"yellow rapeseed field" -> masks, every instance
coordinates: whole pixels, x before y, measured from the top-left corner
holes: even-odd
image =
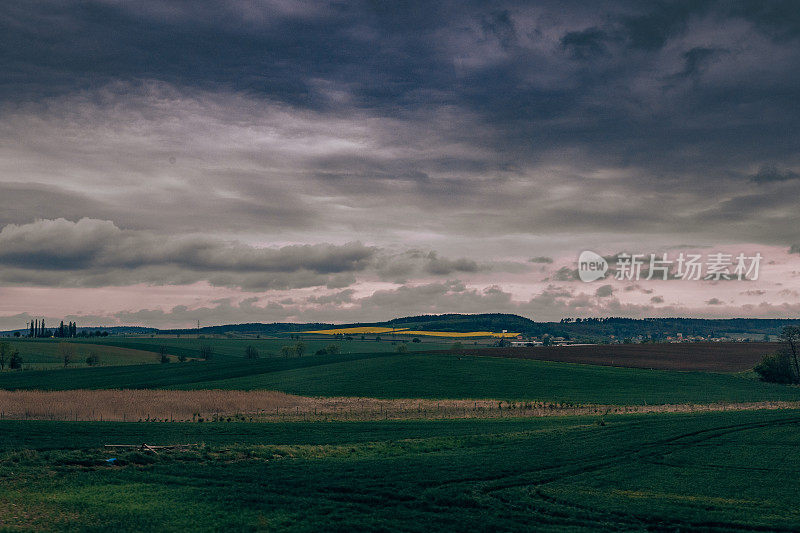
[[[352,327],[350,328],[343,328],[320,330],[310,331],[304,332],[311,334],[323,334],[327,335],[344,334],[378,334],[391,332],[393,331],[398,332],[407,328],[370,327]]]
[[[515,337],[519,335],[519,333],[498,333],[482,331],[472,332],[456,332],[434,331],[403,331],[398,333],[405,335],[430,336],[443,337]]]
[[[427,336],[458,338],[481,337],[494,337],[498,338],[515,337],[520,333],[497,333],[485,331],[467,332],[425,331],[409,330],[405,328],[367,327],[353,327],[351,328],[344,328],[308,331],[304,333],[330,335],[341,334],[375,334],[394,333],[402,335]]]

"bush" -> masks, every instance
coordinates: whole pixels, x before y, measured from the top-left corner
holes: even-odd
[[[259,357],[259,353],[257,349],[253,346],[250,345],[246,347],[245,354],[247,359],[251,359],[251,360],[260,358]]]
[[[408,351],[408,347],[404,344],[400,344],[396,346],[396,352],[399,353],[407,353]]]
[[[760,377],[764,381],[776,383],[792,383],[796,380],[792,369],[789,354],[782,352],[780,353],[766,355],[762,358],[761,362],[754,367],[755,371]]]
[[[205,360],[210,360],[213,356],[213,349],[211,345],[205,344],[200,347],[200,357]]]
[[[167,352],[167,347],[163,345],[162,344],[159,348],[159,359],[160,363],[165,364],[170,362],[169,356]]]
[[[9,369],[21,369],[23,364],[23,360],[20,355],[18,350],[14,350],[9,360]]]
[[[66,342],[60,342],[58,345],[58,351],[63,361],[63,364],[65,368],[73,361],[75,354],[75,348],[73,344]]]
[[[96,353],[92,351],[86,359],[86,364],[89,366],[97,366],[99,363],[99,357]]]
[[[340,353],[340,345],[332,344],[320,349],[315,352],[315,355],[334,355]]]

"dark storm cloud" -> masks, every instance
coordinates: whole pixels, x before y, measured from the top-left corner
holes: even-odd
[[[140,282],[160,284],[188,284],[204,280],[216,286],[236,287],[246,290],[261,290],[324,286],[331,289],[348,287],[356,282],[356,274],[369,272],[381,275],[394,272],[405,278],[446,275],[462,272],[476,272],[481,268],[474,261],[440,256],[434,251],[415,251],[396,254],[357,242],[339,245],[325,244],[258,247],[196,234],[167,238],[148,231],[119,229],[112,221],[84,218],[74,222],[62,218],[53,220],[40,220],[24,225],[8,224],[0,232],[0,282],[46,286],[88,286],[121,285]]]
[[[365,269],[375,257],[376,249],[357,242],[337,246],[326,244],[285,246],[278,248],[259,248],[202,236],[190,236],[168,239],[143,231],[122,230],[109,221],[84,218],[74,223],[64,219],[42,220],[27,225],[7,225],[0,232],[0,262],[3,280],[12,283],[27,283],[37,285],[117,285],[140,282],[183,284],[203,280],[219,285],[258,289],[350,284],[354,281],[352,274]]]
[[[751,180],[755,182],[778,182],[792,180],[800,179],[800,173],[789,170],[780,170],[774,165],[765,165],[760,168],[758,172],[751,177]]]
[[[745,241],[790,246],[797,243],[800,146],[800,18],[795,3],[742,1],[610,2],[406,2],[200,1],[21,2],[3,7],[0,23],[0,175],[0,225],[25,225],[35,246],[15,247],[14,228],[6,231],[2,278],[9,283],[96,285],[130,282],[189,283],[199,280],[247,289],[322,286],[345,289],[363,276],[390,281],[485,273],[497,253],[477,244],[457,252],[431,252],[432,244],[495,238],[520,257],[558,257],[558,247],[533,247],[523,237],[595,245],[599,235],[634,246],[656,234],[664,243]],[[46,220],[86,218],[80,232],[48,237]],[[309,243],[265,249],[233,243],[232,234],[247,242]],[[575,281],[575,271],[565,267],[551,276],[554,281]],[[474,296],[447,289],[442,304]],[[589,297],[576,299],[573,306],[598,305]],[[368,245],[325,244],[357,241]]]

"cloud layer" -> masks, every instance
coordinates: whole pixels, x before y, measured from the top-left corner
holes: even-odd
[[[365,315],[378,310],[369,298],[401,313],[501,310],[547,314],[657,313],[686,299],[674,289],[655,294],[606,288],[577,289],[573,260],[581,250],[660,252],[676,246],[787,249],[799,243],[800,109],[800,21],[794,4],[781,2],[496,2],[313,3],[297,0],[96,2],[29,2],[6,7],[0,23],[0,199],[0,285],[7,287],[88,288],[127,287],[188,287],[198,283],[229,290],[234,303],[258,293],[259,303],[310,297],[296,291],[315,290],[316,308],[283,304],[275,317]],[[786,303],[771,284],[748,296],[739,286],[674,308],[684,314],[774,312],[743,306]],[[550,297],[561,289],[574,294],[566,307]],[[383,300],[387,291],[396,298],[414,294],[414,305]],[[16,304],[0,311],[7,316],[36,311]],[[450,282],[464,290],[418,294]],[[799,271],[779,252],[781,272]],[[208,300],[191,304],[213,310],[220,306]],[[796,288],[796,277],[771,282]],[[536,294],[549,304],[525,306]],[[333,295],[345,289],[356,304]],[[121,313],[120,303],[97,313]],[[137,301],[123,308],[135,316]]]

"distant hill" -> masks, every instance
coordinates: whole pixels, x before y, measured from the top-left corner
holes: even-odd
[[[416,330],[465,332],[478,331],[500,332],[504,330],[534,336],[549,335],[579,340],[591,340],[606,339],[612,336],[621,338],[641,336],[656,339],[660,339],[679,333],[688,336],[719,337],[737,335],[761,336],[766,335],[777,335],[784,325],[800,325],[800,319],[750,319],[746,318],[726,319],[664,318],[633,319],[616,317],[583,319],[565,319],[559,322],[537,322],[525,317],[513,314],[489,313],[485,314],[458,314],[424,315],[398,318],[387,321],[343,324],[317,323],[273,323],[267,324],[255,323],[201,327],[200,332],[206,334],[219,334],[230,333],[272,335],[326,329],[369,326],[376,327],[392,327]],[[180,329],[176,330],[160,330],[164,333],[194,333],[198,329]]]
[[[686,336],[719,337],[742,335],[756,336],[777,335],[784,325],[800,325],[800,319],[752,319],[746,318],[724,319],[670,318],[654,318],[638,319],[611,317],[606,318],[566,319],[559,322],[537,322],[519,315],[498,313],[480,314],[458,314],[424,315],[398,318],[386,321],[344,324],[318,323],[253,323],[206,326],[199,329],[200,333],[209,335],[230,333],[238,334],[276,335],[315,330],[366,326],[404,328],[414,330],[462,332],[483,331],[500,332],[504,330],[532,336],[550,335],[574,340],[585,341],[608,339],[612,336],[619,339],[641,337],[657,340],[680,333]],[[98,327],[78,327],[78,332],[100,330],[115,334],[190,334],[199,332],[197,328],[161,329],[130,326]],[[0,334],[13,335],[13,330]],[[18,330],[24,335],[26,330]]]

